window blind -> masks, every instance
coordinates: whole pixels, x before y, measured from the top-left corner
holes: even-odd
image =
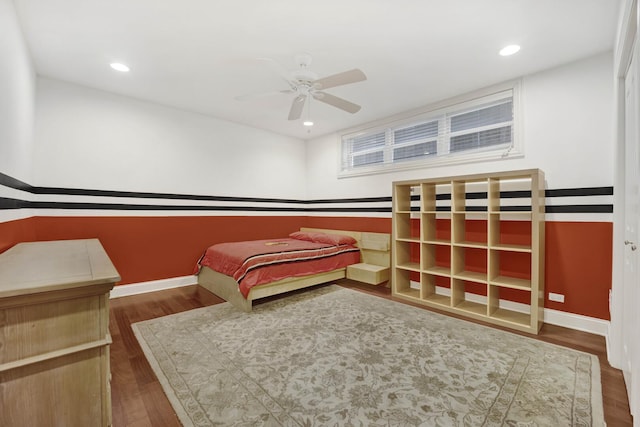
[[[437,153],[437,142],[439,125],[438,121],[432,121],[394,130],[392,144],[394,145],[393,152],[393,161],[415,160],[429,156],[435,156]]]
[[[451,133],[449,150],[451,153],[476,149],[493,146],[500,146],[510,144],[512,140],[513,106],[512,99],[506,99],[497,104],[481,106],[474,110],[460,114],[450,116],[450,125]]]
[[[383,162],[385,139],[385,132],[374,133],[359,135],[346,140],[345,143],[347,150],[346,156],[348,164],[343,163],[343,167],[356,167],[374,164]]]
[[[352,135],[342,135],[342,171],[351,171],[360,169],[383,168],[387,169],[398,163],[415,162],[419,164],[436,161],[440,158],[450,158],[463,155],[468,157],[474,153],[484,153],[488,151],[506,150],[514,144],[514,102],[513,89],[460,103],[438,110],[423,113],[412,119],[375,128]]]

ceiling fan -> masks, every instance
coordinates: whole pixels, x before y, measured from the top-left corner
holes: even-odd
[[[264,96],[281,93],[294,95],[287,120],[298,120],[301,116],[305,105],[311,98],[353,114],[360,110],[361,106],[326,92],[323,90],[335,87],[358,82],[366,80],[366,75],[358,68],[321,78],[315,73],[308,69],[313,58],[308,54],[301,54],[294,57],[298,68],[292,71],[287,70],[274,60],[267,58],[260,59],[266,61],[269,66],[286,81],[289,89],[284,90],[238,96],[236,100],[243,101]]]

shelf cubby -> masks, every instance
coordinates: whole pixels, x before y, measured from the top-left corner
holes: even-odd
[[[459,212],[479,213],[488,211],[488,193],[489,183],[487,177],[480,177],[476,179],[467,179],[463,177],[460,179],[454,178],[452,181],[452,212]]]
[[[440,276],[427,273],[422,273],[421,280],[421,295],[420,293],[421,300],[428,301],[434,304],[446,307],[449,307],[451,303],[451,298],[449,294],[442,292],[442,289],[446,289],[451,287],[449,277]]]
[[[488,243],[491,248],[511,251],[526,252],[531,252],[532,235],[531,234],[531,214],[521,215],[517,215],[521,218],[514,219],[513,215],[498,213],[491,213],[489,217],[488,226]]]
[[[447,181],[443,182],[439,182],[435,182],[423,183],[421,186],[421,198],[422,196],[421,205],[421,211],[427,213],[438,213],[440,214],[452,211],[451,204],[451,182]]]
[[[489,178],[488,204],[490,212],[514,212],[527,213],[533,211],[533,196],[537,196],[533,188],[536,177],[530,174],[496,177]]]
[[[486,285],[455,278],[452,282],[451,296],[452,306],[457,309],[477,315],[483,316],[487,316],[487,304],[479,301],[486,300],[487,294],[487,289]],[[473,301],[470,297],[472,295],[476,295],[480,296],[477,301]]]
[[[412,219],[412,214],[408,212],[404,212],[402,213],[398,213],[395,215],[396,219],[394,224],[395,234],[399,240],[408,241],[420,241],[419,229],[420,225],[418,220]]]
[[[490,318],[500,322],[506,326],[508,326],[519,329],[517,326],[525,328],[529,328],[531,321],[531,315],[526,313],[519,312],[511,310],[502,309],[500,308],[490,314]]]
[[[478,214],[460,213],[453,213],[452,223],[452,230],[453,244],[463,246],[481,248],[487,248],[488,232],[488,223],[486,214],[481,214],[480,220],[477,218]]]
[[[395,246],[394,259],[396,267],[401,269],[419,272],[420,270],[420,245],[418,242],[398,241]]]
[[[422,261],[421,270],[430,274],[449,277],[451,274],[451,251],[448,245],[435,244],[427,243],[423,243],[421,253]]]
[[[451,241],[451,216],[449,213],[441,214],[432,212],[430,213],[422,213],[421,218],[421,238],[423,242],[437,244],[450,245]]]
[[[415,206],[419,206],[420,196],[420,183],[415,184],[411,184],[394,187],[393,200],[393,210],[398,213],[403,212],[408,213],[415,210],[420,210],[415,208]]]
[[[451,304],[454,309],[459,310],[465,313],[476,316],[487,316],[487,306],[486,302],[487,296],[487,290],[486,286],[460,279],[454,279],[451,288]],[[470,298],[474,295],[480,296],[477,298]]]
[[[397,182],[393,184],[393,241],[392,292],[394,296],[531,333],[537,333],[542,324],[544,285],[544,174],[538,169],[524,170]]]
[[[489,283],[503,287],[531,291],[531,254],[526,252],[503,250],[492,250],[490,251],[489,264]]]
[[[480,283],[487,283],[487,250],[483,249],[466,247],[454,247],[452,248],[451,263],[451,271],[452,277],[460,279],[472,281]]]
[[[394,271],[394,289],[395,294],[403,297],[408,298],[415,300],[420,300],[420,289],[416,289],[411,286],[411,272],[408,270],[398,269]]]
[[[536,314],[530,305],[525,305],[530,296],[528,291],[508,289],[500,286],[494,286],[490,285],[488,292],[488,303],[489,317],[498,321],[507,326],[517,325],[523,327],[533,327],[532,322]],[[520,307],[526,307],[526,310],[519,310]],[[511,295],[503,295],[507,293]]]

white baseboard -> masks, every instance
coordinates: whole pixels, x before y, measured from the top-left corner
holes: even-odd
[[[197,276],[193,275],[185,276],[158,280],[125,285],[115,286],[110,294],[110,298],[116,298],[151,292],[169,289],[179,287],[197,284]]]
[[[562,311],[544,308],[544,322],[551,324],[598,335],[607,338],[608,336],[610,321]],[[529,313],[529,305],[505,300],[500,300],[500,306],[509,310],[525,313]],[[470,293],[466,293],[464,298],[469,301],[486,304],[486,297]],[[436,294],[446,295],[450,296],[450,288],[436,286]],[[416,282],[411,282],[411,288],[419,289],[419,284]]]
[[[612,352],[611,345],[609,335],[609,333],[607,333],[607,335],[605,337],[605,343],[606,347],[607,359],[612,367],[616,368],[612,362],[612,357],[611,350]]]
[[[544,322],[577,330],[587,332],[607,338],[608,334],[610,321],[605,320],[572,313],[565,312],[544,308]]]

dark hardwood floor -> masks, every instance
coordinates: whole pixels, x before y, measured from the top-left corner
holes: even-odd
[[[150,367],[133,333],[130,324],[141,321],[219,303],[224,301],[196,285],[110,300],[110,329],[113,341],[111,348],[113,427],[176,426],[181,425],[163,391],[161,386]],[[545,324],[536,339],[595,354],[600,361],[605,419],[609,427],[633,426],[622,373],[609,365],[607,361],[605,341],[603,337],[552,325]],[[390,289],[360,284],[346,279],[338,282],[342,286],[390,299]]]

